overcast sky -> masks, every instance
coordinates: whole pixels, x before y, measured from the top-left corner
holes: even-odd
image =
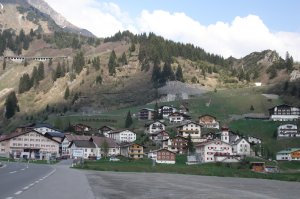
[[[175,41],[187,43],[192,43],[203,48],[209,52],[219,54],[225,57],[233,56],[239,58],[248,54],[254,51],[261,51],[266,49],[277,50],[283,58],[287,50],[296,60],[300,61],[300,1],[296,0],[208,0],[137,0],[109,0],[105,1],[99,0],[44,0],[51,6],[68,20],[76,26],[87,29],[99,37],[105,37],[113,35],[118,31],[129,30],[134,33],[149,32],[153,32],[164,37]]]

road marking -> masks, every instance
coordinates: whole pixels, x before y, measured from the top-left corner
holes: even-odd
[[[24,168],[20,170],[24,171],[26,169]]]
[[[35,183],[39,183],[39,180],[38,180],[36,181],[35,182]]]
[[[16,171],[11,171],[13,172],[8,172],[12,174],[18,172]]]
[[[14,194],[17,195],[18,195],[22,193],[24,191],[19,191]]]
[[[13,199],[13,197],[8,197],[5,199]]]
[[[22,189],[25,190],[26,190],[30,188],[30,186],[27,186]]]
[[[33,183],[28,186],[33,186],[35,184]]]

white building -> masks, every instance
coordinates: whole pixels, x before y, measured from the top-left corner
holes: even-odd
[[[165,130],[165,124],[159,121],[154,121],[156,122],[153,122],[145,124],[146,130],[145,128],[145,133],[148,134],[152,134],[156,132],[158,132],[164,130]]]
[[[236,155],[246,156],[250,156],[250,145],[247,141],[246,139],[242,138],[239,139],[233,143],[232,144],[233,154]]]
[[[277,152],[276,156],[276,160],[283,161],[290,161],[295,160],[300,161],[300,148],[288,148],[288,149]]]
[[[40,133],[44,134],[48,132],[50,133],[54,132],[52,133],[61,132],[57,130],[52,126],[52,125],[44,123],[40,123],[42,124],[36,124],[33,128],[34,130]]]
[[[201,163],[202,162],[210,162],[225,161],[227,158],[227,160],[231,158],[234,163],[236,160],[233,156],[232,146],[229,144],[220,140],[212,140],[214,141],[204,142],[197,145],[196,146],[196,153],[199,154]]]
[[[67,157],[71,157],[71,149],[69,147],[72,141],[75,140],[89,140],[91,136],[79,135],[75,135],[70,133],[66,133],[65,136],[64,140],[62,142],[62,156]]]
[[[193,142],[200,142],[204,141],[201,137],[201,125],[198,124],[194,122],[189,122],[187,123],[176,127],[179,135],[185,138],[188,138],[189,135],[191,135],[191,138]]]
[[[108,135],[108,137],[114,139],[117,143],[130,142],[134,142],[136,139],[136,133],[133,132],[128,130],[114,130],[116,131],[111,131]]]
[[[27,131],[17,131],[1,137],[0,142],[0,154],[7,156],[5,157],[12,156],[15,158],[20,158],[41,159],[45,159],[51,157],[49,156],[56,157],[60,156],[59,150],[60,146],[60,142],[44,135],[32,129]]]
[[[168,116],[172,113],[176,112],[178,110],[172,106],[163,105],[165,106],[161,106],[159,109],[159,114],[162,114],[163,118],[168,118]]]
[[[300,137],[300,131],[299,133],[297,125],[293,124],[283,124],[278,127],[277,134],[278,138],[285,138],[296,137]]]
[[[219,129],[219,122],[218,122],[216,117],[206,114],[207,115],[203,115],[199,117],[199,124],[205,128],[214,128]]]
[[[98,154],[98,150],[96,147],[96,146],[92,140],[91,139],[89,140],[73,140],[70,145],[69,147],[71,152],[71,158],[81,158],[87,159],[92,158],[96,158]],[[75,151],[82,151],[82,156],[80,157],[79,156],[75,157]]]
[[[172,113],[168,116],[170,124],[171,123],[182,123],[184,121],[184,117],[183,114],[182,114],[178,112],[173,112],[175,113]]]
[[[261,139],[257,138],[258,137],[249,136],[248,135],[247,140],[250,144],[261,144],[262,143]]]
[[[269,109],[270,119],[274,121],[294,121],[299,120],[300,116],[300,108],[287,105],[283,104],[282,104]]]

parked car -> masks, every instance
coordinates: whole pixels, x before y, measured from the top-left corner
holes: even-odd
[[[119,161],[121,160],[115,157],[110,157],[109,161]]]

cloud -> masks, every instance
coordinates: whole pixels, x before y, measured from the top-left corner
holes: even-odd
[[[114,34],[120,30],[121,31],[128,29],[126,24],[130,24],[131,21],[126,12],[122,12],[118,5],[111,3],[102,3],[95,0],[62,0],[46,0],[47,3],[58,12],[64,16],[67,20],[78,27],[86,29],[90,31],[99,37],[105,37],[110,36]]]
[[[268,49],[275,50],[280,53],[280,55],[284,57],[287,50],[293,56],[295,60],[300,60],[300,33],[294,32],[271,32],[259,16],[254,15],[250,15],[242,17],[236,16],[231,23],[220,21],[206,26],[188,16],[184,13],[178,12],[172,13],[162,10],[156,10],[152,11],[144,10],[135,18],[131,18],[128,13],[124,12],[117,4],[111,3],[101,3],[95,0],[46,0],[51,6],[64,16],[72,23],[80,27],[85,28],[91,31],[96,35],[100,37],[110,36],[118,31],[129,30],[134,33],[151,32],[172,40],[185,43],[191,43],[200,47],[209,52],[219,54],[225,57],[233,56],[239,58],[244,56],[254,51],[260,51]]]

